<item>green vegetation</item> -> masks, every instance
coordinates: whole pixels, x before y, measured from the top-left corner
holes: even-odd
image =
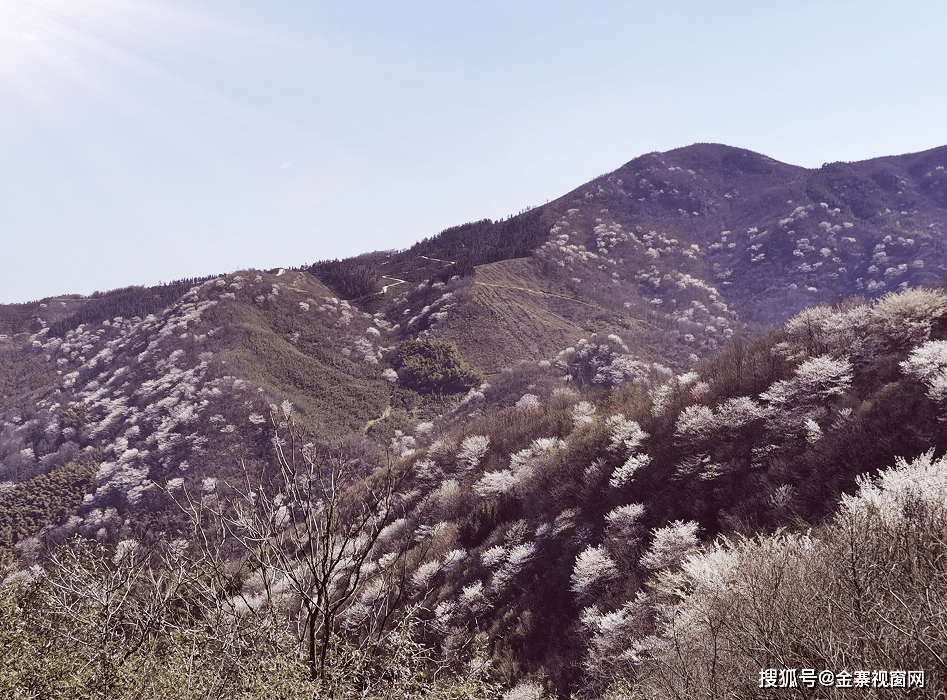
[[[39,355],[26,353],[12,349],[0,349],[0,401],[5,406],[13,405],[17,403],[16,399],[39,389],[50,386],[56,381],[57,375],[54,368]]]
[[[527,257],[544,242],[550,230],[543,209],[535,208],[498,221],[486,219],[449,228],[430,238],[424,239],[407,250],[391,254],[371,253],[344,260],[324,260],[311,265],[310,271],[344,298],[363,298],[377,291],[383,274],[401,276],[420,257],[444,261],[446,265],[434,276],[444,281],[455,275],[464,276],[472,274],[475,266],[509,259]],[[416,279],[415,275],[408,273],[406,279]]]
[[[384,254],[375,253],[342,260],[322,261],[313,264],[310,269],[320,280],[343,298],[349,299],[365,297],[377,291],[382,274],[384,269],[382,265]]]
[[[458,261],[462,268],[472,270],[472,266],[503,260],[528,256],[547,238],[549,227],[542,208],[534,208],[503,220],[494,221],[486,219],[449,228],[432,238],[423,240],[407,251],[408,255],[423,255]]]
[[[6,339],[0,351],[0,458],[5,476],[0,505],[0,691],[12,697],[467,698],[621,700],[761,698],[759,667],[925,670],[931,697],[942,692],[947,630],[945,474],[947,470],[947,293],[916,286],[942,272],[947,253],[937,236],[947,184],[947,149],[870,164],[832,164],[815,173],[723,146],[704,145],[643,157],[547,206],[498,222],[485,220],[455,227],[410,249],[314,265],[335,295],[302,271],[240,273],[200,286],[175,303],[188,284],[118,290],[43,308],[51,332]],[[25,331],[33,306],[0,308],[0,327]],[[768,328],[795,313],[783,328],[745,342],[748,319]]]
[[[758,697],[758,667],[925,670],[932,690],[947,632],[943,493],[947,440],[941,431],[947,399],[947,293],[920,288],[872,302],[857,300],[809,309],[763,339],[733,343],[724,354],[683,375],[630,357],[621,338],[590,336],[551,363],[521,368],[427,416],[437,402],[480,381],[452,344],[426,336],[402,342],[392,354],[402,387],[393,390],[375,363],[353,361],[335,351],[368,320],[349,312],[344,336],[333,342],[321,315],[298,321],[281,300],[243,309],[239,324],[229,324],[239,374],[288,402],[267,420],[235,413],[207,420],[213,426],[252,424],[257,446],[273,444],[228,471],[197,451],[132,522],[124,500],[97,502],[117,508],[18,547],[18,567],[8,566],[0,611],[0,636],[24,651],[23,664],[0,657],[0,682],[45,696],[160,697],[177,685],[181,697],[499,697],[570,697],[633,699]],[[71,465],[8,489],[0,501],[6,546],[74,513],[81,494],[92,491],[93,466]],[[74,408],[60,411],[60,424],[95,430],[96,412],[80,417]],[[39,447],[44,425],[8,429]],[[103,539],[55,545],[74,531]],[[127,445],[115,470],[131,463],[137,449]],[[316,428],[317,435],[295,430],[294,416]],[[175,502],[179,518],[161,516]],[[330,428],[345,440],[322,440]],[[244,407],[261,410],[249,392]],[[489,673],[465,677],[472,665]],[[415,407],[406,398],[427,391]]]
[[[375,365],[357,362],[342,354],[348,339],[358,333],[356,327],[341,333],[324,321],[303,317],[291,301],[283,301],[260,308],[240,306],[237,316],[226,321],[232,332],[239,328],[243,332],[233,339],[236,347],[229,355],[244,372],[247,379],[262,386],[275,396],[285,396],[296,406],[312,429],[338,436],[361,430],[369,420],[377,418],[391,402],[391,385],[381,377]]]
[[[399,345],[395,356],[394,365],[399,371],[399,376],[406,386],[421,393],[457,393],[467,390],[485,381],[482,373],[469,367],[454,344],[425,336],[404,341]]]
[[[389,402],[388,383],[379,378],[370,378],[355,364],[323,347],[311,347],[314,356],[306,353],[266,327],[249,330],[245,348],[233,352],[232,356],[243,368],[248,379],[286,397],[305,414],[313,424],[332,434],[358,431],[367,421],[380,415]]]
[[[163,310],[183,296],[191,287],[213,277],[203,277],[174,281],[170,283],[151,287],[133,286],[104,292],[96,292],[81,309],[67,317],[49,325],[49,337],[63,337],[67,332],[87,323],[95,323],[120,316],[127,318],[146,315]]]
[[[0,495],[0,550],[9,548],[21,539],[31,536],[47,524],[58,523],[76,513],[84,495],[91,490],[97,465],[90,460],[79,460],[63,466],[51,472],[14,485]]]

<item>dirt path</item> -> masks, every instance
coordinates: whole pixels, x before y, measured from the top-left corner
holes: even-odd
[[[440,259],[430,257],[422,255],[419,255],[418,257],[431,261],[446,263],[448,265],[453,265],[457,263],[454,261],[448,261]]]
[[[391,407],[389,404],[384,410],[380,417],[374,419],[370,419],[365,425],[362,430],[363,433],[367,432],[371,426],[389,417],[391,413]]]
[[[379,293],[383,294],[387,293],[388,289],[394,286],[401,284],[406,284],[407,281],[392,277],[383,274],[382,279],[386,278],[394,281],[393,283],[384,286]]]

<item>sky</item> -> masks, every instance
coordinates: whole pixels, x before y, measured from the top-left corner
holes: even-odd
[[[941,87],[947,66],[947,4],[940,0],[743,1],[519,0],[464,2],[345,0],[0,0],[0,304],[256,268],[291,266],[377,250],[400,249],[453,225],[488,217],[495,219],[544,203],[642,154],[704,142],[725,142],[804,167],[923,150],[947,144],[947,91]]]

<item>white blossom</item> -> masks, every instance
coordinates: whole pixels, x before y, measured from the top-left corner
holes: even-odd
[[[572,413],[573,424],[577,428],[583,425],[591,424],[594,420],[595,407],[589,401],[581,401],[573,406]]]
[[[648,434],[644,432],[636,421],[626,419],[621,413],[607,418],[606,424],[609,428],[611,442],[607,450],[614,452],[619,450],[632,451],[638,448],[643,440],[647,438]]]
[[[651,457],[646,454],[643,453],[629,456],[625,462],[614,471],[609,481],[609,485],[613,488],[620,488],[630,481],[638,470],[648,465],[651,461]]]
[[[457,459],[458,467],[463,474],[478,466],[481,460],[485,455],[489,447],[490,441],[489,436],[474,435],[470,435],[461,442],[460,449],[457,454]]]
[[[927,388],[927,395],[933,400],[940,403],[947,401],[947,341],[939,340],[937,341],[929,341],[911,351],[909,358],[900,365],[905,374],[923,383]]]
[[[698,525],[695,521],[684,522],[679,520],[671,523],[666,527],[655,529],[653,539],[649,549],[640,561],[641,565],[650,569],[662,569],[676,565],[686,556],[698,548]]]
[[[617,575],[617,567],[614,561],[602,546],[589,546],[578,555],[571,576],[571,590],[580,597],[587,595],[595,584],[601,581],[610,579]]]
[[[483,565],[489,568],[493,568],[499,565],[506,560],[507,554],[507,550],[502,546],[498,545],[488,549],[481,553],[480,557]]]
[[[606,533],[609,538],[627,538],[636,531],[640,520],[644,517],[645,507],[641,504],[633,503],[624,506],[620,506],[615,508],[607,514],[606,519],[607,524],[606,529]]]
[[[421,565],[414,573],[411,580],[413,586],[416,592],[423,592],[430,588],[431,583],[442,567],[440,562],[436,560],[432,560]]]
[[[517,478],[510,470],[506,469],[486,473],[473,485],[473,489],[483,498],[507,493],[512,490],[517,483]]]

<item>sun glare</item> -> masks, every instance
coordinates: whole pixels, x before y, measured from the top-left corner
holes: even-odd
[[[22,128],[37,124],[74,131],[84,117],[89,123],[102,123],[103,118],[139,131],[145,136],[186,148],[198,147],[200,139],[192,125],[208,115],[239,114],[241,108],[199,70],[200,66],[225,64],[226,52],[221,50],[241,29],[171,4],[125,0],[79,0],[66,3],[52,0],[0,0],[0,89],[5,95],[7,116]],[[218,40],[217,45],[207,45],[208,37]]]

